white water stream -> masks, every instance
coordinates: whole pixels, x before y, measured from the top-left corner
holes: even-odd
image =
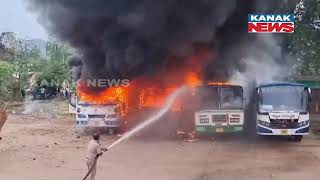
[[[157,121],[170,109],[174,102],[177,97],[182,94],[185,89],[186,91],[186,87],[182,87],[178,89],[172,94],[168,97],[164,106],[161,110],[146,120],[142,123],[137,126],[128,132],[124,134],[121,138],[117,140],[108,147],[109,150],[118,144],[125,140],[129,138],[141,130],[145,128],[153,123]]]

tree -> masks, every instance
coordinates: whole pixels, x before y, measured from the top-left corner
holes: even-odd
[[[27,40],[22,38],[18,38],[14,33],[6,32],[8,33],[2,33],[0,37],[0,43],[5,53],[1,56],[2,60],[1,69],[1,79],[2,79],[0,83],[1,87],[1,91],[0,93],[1,97],[5,97],[14,100],[22,100],[21,90],[26,89],[29,85],[29,80],[32,74],[42,69],[43,63],[43,58],[41,57],[40,50],[32,46]],[[7,52],[11,52],[8,56]]]
[[[10,64],[6,63],[2,63],[1,65],[0,63],[0,101],[3,100],[8,100],[11,96],[13,92],[12,91],[12,87],[14,86],[14,82],[12,81],[14,72],[14,67]]]
[[[54,84],[51,82],[56,82],[61,84],[63,82],[67,79],[68,79],[68,68],[66,63],[66,59],[69,55],[70,57],[70,52],[69,47],[61,43],[53,41],[47,43],[46,52],[48,58],[42,70],[40,75],[37,80],[37,84],[40,85],[44,82],[48,83],[50,85]]]
[[[1,33],[0,38],[0,60],[0,95],[1,99],[22,100],[21,91],[34,85],[30,81],[31,77],[34,77],[39,86],[44,81],[50,84],[57,83],[54,88],[61,85],[68,77],[68,70],[66,62],[66,58],[70,55],[70,49],[64,44],[59,42],[53,41],[48,42],[46,48],[46,54],[42,55],[41,51],[32,45],[32,41],[17,37],[14,33]]]
[[[295,33],[290,36],[289,43],[289,48],[292,55],[296,57],[298,66],[298,75],[305,75],[320,76],[320,15],[320,0],[311,0],[303,1],[301,0],[297,5],[295,11],[296,18]]]
[[[44,61],[40,54],[40,50],[27,43],[27,41],[23,39],[17,38],[14,44],[15,49],[16,53],[12,60],[8,61],[10,63],[14,65],[14,71],[15,71],[14,75],[16,82],[15,80],[15,85],[13,88],[13,92],[12,97],[17,100],[22,99],[21,93],[21,89],[22,90],[26,89],[29,85],[29,80],[32,75],[40,70],[43,66]]]
[[[14,56],[15,52],[13,45],[13,41],[15,40],[15,35],[11,32],[4,32],[0,34],[0,60],[3,61],[9,58],[10,57]]]

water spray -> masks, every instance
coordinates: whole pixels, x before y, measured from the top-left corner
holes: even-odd
[[[168,97],[164,106],[161,110],[152,116],[148,118],[148,119],[131,130],[123,135],[120,139],[117,140],[113,143],[107,148],[109,150],[123,141],[131,137],[135,134],[143,129],[159,120],[171,107],[173,104],[176,98],[188,88],[186,87],[182,87],[178,89],[172,94]]]
[[[168,97],[164,106],[161,110],[152,116],[148,118],[148,119],[131,130],[123,135],[120,139],[117,140],[104,150],[102,151],[107,151],[109,150],[123,141],[130,138],[131,137],[135,134],[143,129],[159,120],[163,115],[165,115],[174,103],[176,98],[184,92],[187,88],[188,87],[182,87],[178,89],[172,94]],[[82,180],[86,180],[88,176],[89,176],[93,169],[96,165],[97,159],[98,161],[99,156],[96,156],[95,160],[94,161],[94,165],[91,167]]]

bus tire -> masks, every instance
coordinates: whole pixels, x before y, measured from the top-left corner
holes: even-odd
[[[301,142],[303,137],[302,135],[294,135],[293,138],[295,142]]]

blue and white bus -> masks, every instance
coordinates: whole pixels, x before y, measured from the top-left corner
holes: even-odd
[[[295,141],[302,141],[303,135],[307,135],[309,132],[309,123],[310,125],[308,102],[309,104],[311,89],[302,84],[293,83],[289,82],[275,82],[273,83],[261,84],[256,88],[257,100],[257,118],[256,129],[258,135],[278,135],[293,136]]]

